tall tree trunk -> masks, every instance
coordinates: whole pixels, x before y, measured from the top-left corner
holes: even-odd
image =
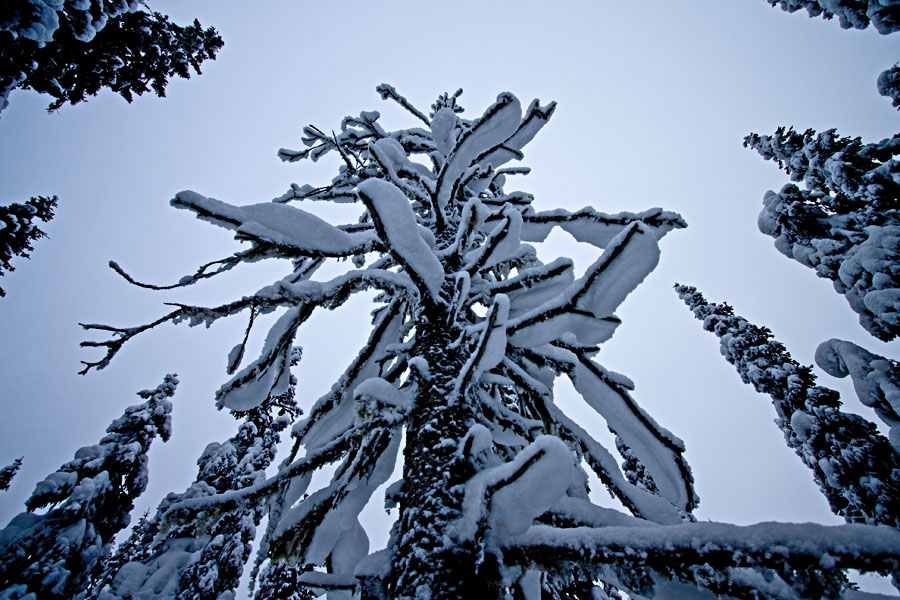
[[[472,465],[457,450],[459,442],[466,434],[474,419],[474,409],[454,388],[465,359],[459,348],[452,348],[452,343],[460,333],[458,329],[445,324],[441,315],[431,322],[421,321],[418,326],[416,355],[426,359],[430,367],[431,379],[422,382],[411,412],[404,455],[404,490],[398,527],[399,543],[394,560],[393,598],[422,597],[416,592],[427,590],[424,595],[434,600],[485,597],[483,585],[476,585],[476,552],[474,546],[458,547],[447,537],[447,526],[461,515],[465,483],[474,472]]]

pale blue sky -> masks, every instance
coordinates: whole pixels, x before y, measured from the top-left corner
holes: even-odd
[[[717,340],[702,329],[670,289],[675,281],[697,285],[711,300],[728,300],[741,315],[770,327],[800,362],[810,363],[817,343],[838,336],[898,359],[900,350],[865,335],[845,301],[811,271],[781,256],[755,226],[763,194],[788,178],[740,144],[748,132],[771,133],[779,124],[828,129],[874,141],[896,133],[899,114],[875,90],[876,75],[900,57],[900,38],[840,29],[838,24],[784,13],[759,0],[716,0],[620,2],[458,2],[445,6],[413,2],[238,2],[154,0],[151,6],[183,24],[194,17],[219,29],[227,45],[192,81],[172,81],[166,99],[144,96],[130,105],[107,91],[87,103],[46,115],[47,98],[17,91],[0,117],[0,202],[21,201],[32,195],[60,195],[59,211],[33,256],[0,282],[9,294],[0,301],[0,402],[0,465],[24,454],[25,463],[11,490],[0,497],[0,521],[16,513],[35,482],[69,458],[78,446],[96,442],[111,419],[136,400],[135,391],[156,386],[166,372],[178,372],[183,382],[175,398],[174,439],[152,449],[151,485],[140,506],[151,508],[166,491],[183,489],[194,477],[194,462],[205,444],[229,436],[234,421],[213,409],[213,393],[224,380],[225,355],[243,333],[242,319],[205,330],[169,325],[135,339],[105,371],[78,377],[79,361],[97,356],[81,348],[80,321],[128,325],[149,321],[164,312],[163,301],[222,302],[251,292],[283,271],[278,265],[240,269],[191,291],[159,294],[131,287],[105,266],[113,258],[139,279],[167,283],[239,248],[227,233],[167,206],[173,194],[185,188],[237,204],[265,201],[283,193],[292,182],[317,184],[330,180],[336,164],[282,164],[274,154],[279,147],[299,147],[300,128],[307,123],[335,129],[343,116],[377,108],[394,128],[416,125],[402,110],[380,100],[373,88],[386,81],[425,110],[439,93],[464,87],[461,102],[473,119],[502,91],[560,104],[551,122],[525,151],[532,174],[507,187],[534,192],[539,209],[593,206],[608,213],[659,206],[682,213],[690,227],[663,240],[661,265],[622,306],[622,327],[600,353],[600,362],[636,381],[636,398],[657,420],[685,440],[701,500],[698,517],[746,523],[765,520],[835,521],[798,458],[785,446],[767,398],[753,393],[719,355]],[[306,407],[325,390],[365,331],[365,300],[304,330],[299,394]],[[578,249],[575,258],[583,268],[595,251]],[[848,390],[847,384],[820,374],[820,383]],[[847,408],[871,415],[845,392]],[[563,239],[546,256],[569,252]]]

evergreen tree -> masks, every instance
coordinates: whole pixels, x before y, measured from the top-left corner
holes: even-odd
[[[120,566],[113,570],[97,591],[97,597],[102,600],[122,598],[197,600],[218,600],[238,586],[244,565],[249,558],[256,528],[264,514],[263,502],[237,504],[229,509],[206,516],[193,515],[190,519],[165,521],[168,510],[176,504],[245,488],[264,479],[265,470],[274,457],[279,435],[294,417],[295,407],[292,391],[284,396],[243,413],[244,420],[235,436],[223,443],[209,444],[198,461],[199,472],[196,481],[183,493],[169,495],[161,504],[154,519],[148,522],[143,538],[153,540],[142,545],[141,552],[128,558],[122,557]],[[277,408],[279,415],[271,414]]]
[[[55,99],[48,108],[53,111],[66,103],[77,104],[107,87],[129,101],[151,89],[159,96],[164,96],[168,79],[175,75],[189,79],[191,69],[200,74],[200,63],[213,58],[224,43],[213,28],[203,29],[197,21],[186,27],[171,23],[164,14],[140,11],[143,3],[135,0],[97,0],[60,2],[58,6],[38,0],[17,0],[0,9],[0,111],[6,104],[6,98],[13,89],[30,89],[51,95]]]
[[[45,236],[44,232],[32,222],[36,219],[46,222],[52,219],[57,202],[57,197],[34,197],[22,204],[14,203],[7,206],[0,206],[0,276],[4,275],[4,271],[12,271],[16,270],[9,262],[16,256],[28,258],[33,249],[32,242]],[[0,286],[0,297],[5,296],[5,292]]]
[[[770,330],[753,325],[735,314],[729,305],[708,303],[694,287],[678,285],[675,290],[708,331],[715,333],[721,339],[720,348],[727,361],[735,366],[742,380],[772,398],[777,416],[776,423],[783,431],[787,443],[813,472],[816,482],[827,499],[833,512],[851,522],[883,524],[900,529],[900,456],[874,425],[861,417],[840,411],[839,393],[816,384],[810,367],[800,366],[780,343],[773,340]]]
[[[832,280],[836,291],[844,295],[853,310],[859,314],[860,323],[869,333],[885,341],[893,339],[900,331],[900,188],[897,182],[900,166],[895,157],[900,153],[900,136],[864,145],[859,138],[840,137],[832,130],[817,134],[810,129],[801,134],[791,129],[780,128],[771,136],[749,135],[744,143],[766,159],[776,161],[796,182],[803,182],[806,190],[789,183],[778,192],[766,192],[758,225],[762,232],[775,238],[775,246],[780,252],[815,270],[818,276]]]
[[[0,598],[31,598],[69,600],[85,597],[90,580],[100,574],[115,535],[128,525],[134,501],[147,486],[147,452],[151,442],[157,435],[167,441],[171,430],[171,398],[178,382],[174,375],[167,375],[163,383],[154,390],[146,390],[139,393],[144,403],[127,408],[123,416],[112,422],[98,445],[84,447],[77,451],[74,458],[37,485],[26,505],[29,512],[19,513],[0,533]],[[35,510],[50,508],[40,515]]]
[[[406,108],[424,126],[388,131],[375,110],[345,118],[336,134],[311,126],[304,128],[304,151],[281,150],[283,161],[317,160],[331,152],[341,162],[337,176],[326,186],[295,185],[275,201],[237,207],[190,191],[178,193],[171,203],[228,230],[251,247],[201,268],[172,287],[140,284],[117,265],[110,265],[133,283],[155,289],[190,285],[241,264],[271,257],[292,260],[292,273],[268,286],[216,307],[180,306],[152,323],[130,328],[84,325],[111,334],[110,340],[84,342],[107,352],[84,369],[104,368],[123,345],[140,333],[167,321],[206,324],[247,310],[250,330],[258,313],[280,310],[256,359],[244,362],[245,339],[228,355],[230,378],[217,393],[218,406],[241,412],[255,410],[289,390],[296,332],[317,308],[338,309],[354,293],[375,289],[371,335],[333,387],[293,427],[294,449],[273,476],[239,489],[169,498],[160,514],[161,531],[212,523],[236,510],[267,505],[270,520],[260,549],[269,565],[260,582],[274,596],[294,584],[339,597],[354,592],[365,598],[597,598],[701,588],[741,598],[837,597],[845,585],[844,569],[891,571],[900,568],[900,531],[868,526],[760,525],[748,527],[692,522],[697,499],[682,442],[637,406],[629,379],[604,369],[593,358],[618,325],[615,309],[657,264],[659,238],[684,224],[680,216],[660,209],[608,215],[593,209],[536,211],[531,194],[506,191],[506,178],[528,170],[509,166],[553,114],[556,105],[533,102],[526,108],[506,92],[477,119],[463,119],[458,93],[441,95],[427,116],[389,85],[381,85],[378,93]],[[564,375],[616,435],[626,465],[624,474],[612,453],[553,403],[553,381]],[[387,549],[371,552],[358,515],[395,468],[404,434],[403,477],[389,486],[385,496],[400,507]],[[577,279],[570,258],[543,263],[530,243],[541,243],[556,226],[597,249],[600,257]],[[318,201],[355,203],[360,213],[357,221],[334,226],[302,207]],[[626,511],[602,508],[589,501],[586,468],[591,469]],[[140,589],[179,588],[180,566]],[[348,259],[341,274],[314,278],[325,261]],[[331,481],[311,490],[312,473],[335,462]],[[183,551],[199,539],[195,528]],[[134,579],[124,566],[120,578]]]
[[[841,27],[845,29],[866,29],[871,23],[880,34],[888,34],[900,30],[900,4],[895,0],[765,0],[773,7],[777,6],[790,13],[805,9],[811,18],[821,16],[826,19],[838,18]]]
[[[20,468],[22,462],[22,458],[16,459],[9,465],[0,469],[0,491],[8,490],[12,480]]]
[[[257,600],[314,600],[315,596],[299,582],[299,577],[302,573],[302,569],[292,566],[283,560],[273,560],[265,565],[259,577],[256,591],[253,597]]]

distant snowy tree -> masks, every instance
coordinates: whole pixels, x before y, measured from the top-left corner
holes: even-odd
[[[743,143],[768,160],[772,160],[789,173],[793,181],[803,182],[806,190],[789,183],[778,192],[766,192],[758,224],[762,232],[775,238],[776,249],[815,271],[821,277],[832,280],[836,291],[844,295],[867,331],[882,340],[891,340],[900,333],[900,182],[900,162],[895,158],[900,152],[900,136],[864,145],[859,138],[840,137],[832,130],[817,134],[810,129],[801,134],[791,129],[780,128],[771,136],[749,135]]]
[[[293,419],[295,410],[291,392],[273,402],[267,402],[246,412],[237,434],[224,443],[210,443],[198,461],[199,470],[196,482],[182,494],[170,494],[160,506],[156,517],[145,525],[143,538],[152,538],[151,542],[143,544],[139,552],[130,557],[119,558],[118,572],[111,573],[97,591],[96,597],[102,600],[122,599],[140,599],[217,600],[237,587],[245,564],[249,558],[256,528],[264,514],[263,502],[241,503],[205,518],[193,514],[192,519],[179,523],[162,521],[168,510],[174,504],[246,488],[264,479],[265,469],[274,457],[279,435]]]
[[[172,204],[233,232],[250,248],[203,266],[171,287],[139,283],[113,262],[111,266],[134,284],[156,289],[184,286],[263,258],[289,259],[293,268],[285,278],[216,308],[181,305],[152,323],[130,328],[84,325],[111,334],[110,339],[83,343],[107,352],[84,369],[103,368],[132,337],[166,321],[206,324],[247,310],[251,329],[257,314],[279,311],[257,358],[244,363],[246,338],[228,356],[229,379],[217,393],[218,406],[241,412],[255,410],[290,390],[294,338],[316,309],[338,310],[352,294],[375,289],[370,337],[331,389],[293,426],[294,450],[271,477],[228,492],[207,483],[203,492],[168,498],[160,513],[161,531],[205,526],[238,510],[267,506],[269,519],[261,550],[265,563],[257,599],[291,597],[288,586],[301,585],[334,598],[430,599],[489,598],[599,598],[706,590],[741,598],[837,597],[845,587],[845,568],[888,572],[900,569],[900,531],[857,524],[840,526],[764,524],[747,527],[692,522],[696,497],[682,442],[637,406],[629,379],[601,367],[593,358],[619,324],[615,309],[658,263],[660,237],[685,224],[678,215],[655,208],[639,213],[605,214],[594,209],[537,211],[530,193],[506,192],[506,179],[529,169],[507,166],[552,116],[555,104],[523,106],[506,92],[478,118],[463,119],[458,93],[441,95],[427,116],[387,84],[378,93],[406,108],[422,125],[390,132],[375,110],[344,118],[338,133],[306,126],[303,151],[281,150],[283,161],[318,160],[330,152],[341,162],[337,176],[325,186],[295,185],[275,201],[237,206],[188,191],[177,194]],[[624,473],[613,454],[554,404],[554,380],[563,374],[615,434],[626,466]],[[598,249],[598,258],[577,278],[570,258],[543,263],[530,243],[541,243],[555,227]],[[358,516],[377,490],[388,483],[384,496],[400,508],[386,549],[372,552]],[[334,226],[307,209],[319,202],[351,203],[360,208],[357,221]],[[600,508],[589,500],[586,467],[627,510]],[[157,581],[135,578],[125,565],[118,576],[124,581],[145,581],[142,591],[172,586],[186,570],[175,566]],[[313,473],[335,463],[331,481],[310,489]],[[316,273],[331,258],[344,269],[317,280]],[[402,479],[389,483],[405,436]],[[199,538],[196,529],[180,548],[190,553]]]
[[[815,384],[815,377],[810,368],[799,365],[779,342],[773,340],[771,332],[735,315],[729,305],[708,303],[694,287],[675,286],[679,296],[703,323],[705,329],[714,333],[721,339],[720,348],[727,361],[734,365],[743,381],[771,397],[777,414],[776,424],[782,429],[787,443],[813,472],[814,477],[834,512],[849,521],[888,525],[900,529],[900,453],[879,433],[874,425],[860,416],[841,412],[838,392]],[[838,343],[830,346],[840,352],[845,349]]]
[[[14,203],[7,206],[0,206],[0,276],[4,275],[4,271],[15,271],[10,262],[14,257],[28,258],[33,249],[32,242],[46,236],[44,232],[34,224],[35,218],[48,223],[53,217],[57,202],[57,197],[38,197],[32,198],[23,204]],[[0,297],[5,296],[5,291],[0,286]]]
[[[9,465],[0,469],[0,490],[8,490],[12,480],[18,471],[22,463],[22,458],[17,458]]]
[[[792,13],[802,9],[806,10],[810,17],[822,16],[826,19],[838,18],[841,27],[845,29],[866,29],[871,23],[881,34],[888,34],[900,30],[900,3],[896,0],[766,0],[770,5],[779,7],[783,10]]]
[[[19,513],[0,533],[0,598],[16,598],[72,600],[85,597],[89,581],[100,573],[115,535],[128,525],[134,501],[147,486],[147,454],[151,441],[158,435],[166,441],[171,431],[171,398],[178,382],[174,375],[167,375],[163,383],[154,390],[146,390],[138,393],[146,402],[128,408],[123,415],[112,423],[98,445],[84,447],[77,451],[74,459],[39,483],[25,505],[29,512]],[[43,515],[34,511],[49,508]]]
[[[77,104],[107,87],[129,101],[151,89],[159,96],[164,96],[169,77],[176,75],[189,79],[191,69],[200,74],[200,63],[213,58],[224,43],[213,28],[203,29],[197,21],[185,28],[170,22],[167,17],[157,12],[144,12],[141,0],[100,0],[45,2],[41,0],[18,0],[4,3],[0,9],[0,111],[6,106],[10,92],[15,89],[29,89],[55,97],[49,108],[53,111],[66,103]]]

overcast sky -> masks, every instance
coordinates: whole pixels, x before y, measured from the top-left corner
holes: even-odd
[[[740,144],[747,132],[770,133],[779,125],[837,131],[873,142],[896,133],[899,114],[875,90],[876,76],[900,57],[900,38],[840,29],[838,24],[774,9],[762,0],[482,2],[308,2],[271,0],[265,3],[153,0],[150,6],[184,25],[195,17],[219,29],[226,46],[200,77],[170,82],[167,99],[145,96],[129,104],[110,92],[48,116],[48,98],[16,91],[0,118],[0,203],[23,201],[33,195],[59,195],[59,209],[30,261],[15,261],[17,270],[0,281],[8,296],[0,300],[0,466],[24,455],[24,465],[11,490],[0,496],[0,522],[16,513],[36,482],[71,457],[77,446],[94,443],[141,389],[155,387],[169,371],[183,380],[175,399],[173,440],[151,451],[151,485],[139,508],[154,507],[164,493],[185,488],[195,476],[194,462],[206,443],[226,438],[237,427],[231,416],[214,410],[213,393],[225,380],[226,353],[241,337],[246,323],[238,318],[206,329],[167,325],[138,337],[103,371],[77,376],[81,361],[99,357],[78,344],[86,338],[79,321],[134,326],[164,314],[166,301],[222,303],[249,293],[283,275],[288,265],[251,265],[190,290],[157,293],[132,287],[105,265],[113,258],[138,279],[169,284],[203,264],[240,248],[227,232],[168,207],[169,198],[184,188],[236,204],[270,201],[294,183],[319,185],[332,179],[336,162],[284,164],[274,155],[279,147],[300,148],[300,127],[311,122],[326,130],[338,127],[342,117],[376,108],[390,128],[417,126],[414,118],[376,95],[376,84],[388,82],[425,111],[439,93],[462,87],[466,118],[477,118],[501,91],[560,104],[551,121],[525,150],[531,175],[511,181],[506,188],[533,192],[537,209],[594,207],[607,213],[660,206],[681,213],[690,226],[663,239],[661,264],[618,311],[624,322],[597,360],[636,381],[635,398],[655,419],[685,440],[701,501],[698,518],[746,523],[768,520],[837,522],[800,461],[785,445],[768,398],[751,391],[718,353],[718,340],[697,322],[670,289],[676,281],[698,286],[711,300],[730,302],[739,314],[771,329],[801,363],[810,364],[817,343],[833,337],[848,339],[881,354],[900,359],[900,349],[867,336],[843,298],[810,270],[781,256],[755,226],[764,192],[782,187],[788,177]],[[301,406],[307,407],[326,390],[367,334],[368,298],[361,298],[301,329],[304,358],[299,369]],[[597,255],[561,235],[540,251],[543,258],[570,254],[582,270]],[[844,383],[817,371],[822,384],[842,389],[846,409],[874,418]],[[561,400],[586,427],[601,433],[606,428],[561,389]],[[383,529],[373,534],[373,549],[384,543]]]

